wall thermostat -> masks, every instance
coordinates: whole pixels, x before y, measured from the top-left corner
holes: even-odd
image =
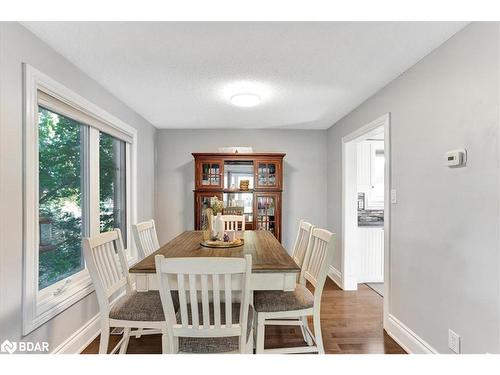
[[[457,150],[452,150],[447,152],[446,155],[446,165],[449,167],[454,167],[465,166],[467,159],[467,153],[465,149],[455,149]]]

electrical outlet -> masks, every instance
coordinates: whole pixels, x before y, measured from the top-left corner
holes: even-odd
[[[462,353],[461,352],[461,338],[458,334],[453,331],[449,329],[448,332],[448,347],[454,352],[458,354]]]

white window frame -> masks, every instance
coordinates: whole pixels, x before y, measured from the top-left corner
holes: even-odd
[[[98,121],[114,131],[118,131],[131,139],[131,143],[126,143],[126,189],[127,223],[127,254],[130,264],[137,262],[137,252],[131,236],[131,224],[136,222],[137,202],[137,130],[120,120],[28,64],[23,64],[24,78],[24,190],[24,237],[23,248],[24,252],[23,287],[23,335],[26,335],[86,296],[94,290],[87,268],[67,278],[59,281],[39,291],[38,286],[38,274],[39,270],[38,257],[39,248],[38,195],[38,90],[42,91]],[[89,201],[91,202],[88,213],[91,218],[99,217],[99,205],[92,202],[98,202],[99,192],[99,171],[89,167],[87,173],[89,180]],[[95,165],[95,158],[99,158],[99,130],[90,126],[89,147],[91,163]],[[98,220],[90,220],[90,236],[99,234]]]

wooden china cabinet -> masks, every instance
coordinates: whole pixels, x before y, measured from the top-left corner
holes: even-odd
[[[224,213],[235,214],[245,214],[245,227],[249,230],[270,230],[281,242],[281,213],[283,182],[283,163],[284,153],[192,153],[195,160],[195,179],[194,204],[195,230],[203,230],[206,226],[206,217],[204,213],[206,209],[211,206],[213,196],[224,202]],[[240,189],[240,181],[249,181],[248,191]]]

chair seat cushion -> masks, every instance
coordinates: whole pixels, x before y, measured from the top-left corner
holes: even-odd
[[[110,319],[134,321],[164,321],[165,319],[161,302],[160,296],[158,291],[154,291],[140,292],[134,291],[122,297],[117,301],[111,309],[109,315]],[[172,292],[172,297],[174,304],[176,311],[179,305],[177,292]]]
[[[296,287],[294,291],[287,292],[283,291],[254,291],[254,307],[257,312],[269,312],[290,311],[306,309],[314,306],[314,296],[306,287],[300,284],[296,284]]]
[[[179,337],[179,352],[186,353],[208,354],[230,352],[239,350],[239,337]]]
[[[187,353],[220,353],[240,350],[239,349],[239,338],[238,336],[231,337],[179,337],[179,351]],[[253,321],[253,308],[249,306],[247,326],[247,342],[250,337]],[[240,308],[240,304],[234,303],[232,306],[232,323],[235,324],[239,321]],[[221,324],[225,324],[225,304],[221,302]],[[214,324],[213,303],[209,303],[210,319],[210,324]],[[187,304],[188,324],[192,324],[192,318],[191,305]],[[203,315],[202,310],[202,305],[198,304],[199,321],[201,325]],[[181,324],[181,314],[179,309],[176,314],[178,324]]]

